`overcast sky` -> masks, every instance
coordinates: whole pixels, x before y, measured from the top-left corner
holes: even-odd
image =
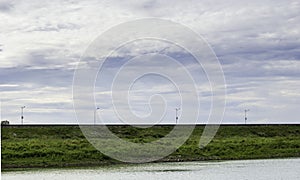
[[[0,80],[1,118],[9,120],[13,124],[20,123],[20,116],[21,106],[25,105],[24,123],[77,123],[73,107],[72,91],[73,75],[80,58],[92,41],[104,32],[114,26],[132,20],[152,17],[161,18],[183,24],[203,37],[210,45],[218,58],[223,69],[227,87],[226,108],[223,123],[244,123],[244,110],[249,108],[248,117],[248,123],[300,123],[300,54],[300,2],[296,0],[263,0],[243,1],[235,0],[223,1],[207,0],[183,1],[179,0],[167,1],[123,1],[109,0],[105,1],[57,0],[48,1],[32,0],[0,0]],[[176,88],[171,82],[158,76],[147,76],[134,84],[130,93],[133,111],[140,116],[144,116],[150,113],[147,103],[151,95],[156,94],[164,95],[165,100],[168,101],[164,123],[174,122],[175,107],[180,106]],[[96,104],[101,108],[101,112],[106,122],[116,123],[120,122],[114,117],[112,103],[110,98],[111,92],[107,85],[112,81],[112,75],[124,62],[129,55],[123,52],[112,58],[106,64],[107,68],[102,73],[96,84]],[[198,123],[206,122],[210,105],[209,101],[211,94],[203,69],[194,67],[190,58],[183,50],[178,50],[165,53],[174,57],[180,57],[179,61],[187,66],[196,80],[197,93],[200,97],[201,110]],[[149,60],[145,60],[132,66],[132,72],[146,66]],[[158,66],[164,68],[166,72],[174,70],[174,66],[162,62]],[[130,52],[131,56],[136,52],[137,44],[126,46],[126,52]],[[158,42],[141,42],[137,47],[148,48]],[[162,52],[167,45],[161,42],[155,47],[157,52]]]

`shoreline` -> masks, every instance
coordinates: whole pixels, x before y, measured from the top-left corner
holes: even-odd
[[[60,167],[56,166],[50,167],[26,167],[6,168],[2,170],[1,169],[1,173],[9,172],[32,171],[37,171],[46,170],[44,171],[51,170],[58,170],[56,169],[63,170],[74,170],[78,169],[79,170],[98,169],[121,168],[134,166],[147,165],[155,164],[180,163],[185,163],[194,162],[206,164],[209,163],[213,163],[232,162],[247,161],[274,160],[287,160],[300,159],[300,157],[283,157],[281,158],[270,158],[250,159],[246,159],[216,160],[205,160],[201,161],[201,160],[180,161],[156,161],[144,163],[121,163],[100,165],[88,165],[90,164],[82,165],[83,164],[76,166],[66,166]]]

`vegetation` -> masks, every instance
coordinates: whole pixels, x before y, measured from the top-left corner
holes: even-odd
[[[85,138],[78,126],[14,126],[8,125],[1,128],[1,156],[2,171],[15,168],[52,167],[95,166],[116,164],[121,163],[104,155],[93,147]],[[274,125],[262,126],[264,125],[230,126],[226,125],[220,127],[217,134],[210,144],[201,149],[198,147],[199,139],[205,126],[197,126],[188,140],[178,149],[174,153],[159,161],[182,161],[205,160],[251,159],[266,158],[300,157],[300,125]],[[138,143],[146,143],[163,137],[171,131],[174,126],[156,126],[146,129],[127,126],[110,126],[109,129],[121,138]]]

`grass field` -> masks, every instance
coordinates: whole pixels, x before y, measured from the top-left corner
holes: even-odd
[[[17,168],[50,167],[97,166],[121,163],[104,155],[94,148],[85,138],[78,126],[2,126],[1,131],[1,159],[2,171]],[[184,161],[207,160],[220,160],[272,158],[300,157],[300,125],[270,125],[266,126],[260,125],[234,126],[221,126],[213,141],[201,150],[198,146],[199,140],[205,126],[197,126],[186,143],[169,156],[159,161]],[[151,128],[144,129],[127,126],[109,126],[110,130],[120,137],[129,141],[140,143],[146,143],[157,139],[163,137],[171,131],[174,126],[155,126]]]

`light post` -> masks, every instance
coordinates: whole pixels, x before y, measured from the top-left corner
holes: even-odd
[[[179,112],[180,108],[175,108],[176,114],[176,125],[178,121],[178,110]]]
[[[245,114],[245,123],[246,125],[247,117],[247,112],[251,111],[249,110],[251,109],[246,109],[244,110]]]
[[[98,107],[94,110],[94,125],[96,125],[96,114],[97,110],[101,109]]]
[[[22,106],[21,109],[21,123],[23,126],[24,116],[24,110],[25,106]]]

